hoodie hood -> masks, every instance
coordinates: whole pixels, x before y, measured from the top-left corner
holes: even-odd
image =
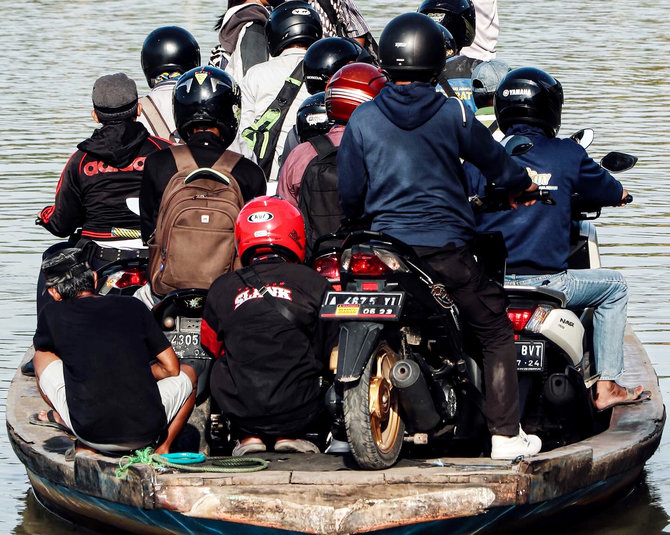
[[[133,121],[109,123],[94,131],[92,136],[79,144],[76,148],[97,157],[105,163],[119,169],[126,167],[134,160],[149,134],[145,127],[141,123]]]
[[[390,84],[386,86],[374,100],[381,111],[392,123],[404,130],[413,130],[422,125],[432,118],[447,101],[443,94],[438,93],[432,84],[416,82],[408,85],[400,85]]]

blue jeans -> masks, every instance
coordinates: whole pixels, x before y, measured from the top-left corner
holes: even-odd
[[[563,292],[567,299],[567,307],[577,309],[585,307],[595,307],[594,316],[594,346],[595,370],[601,374],[600,380],[616,380],[623,374],[623,343],[628,299],[626,281],[620,272],[609,269],[586,269],[582,270],[569,270],[551,275],[507,275],[504,284],[522,286],[543,286]]]

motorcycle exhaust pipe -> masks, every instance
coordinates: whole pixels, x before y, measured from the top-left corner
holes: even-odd
[[[434,429],[440,421],[440,417],[436,410],[427,384],[418,364],[411,360],[400,360],[394,364],[390,372],[390,378],[393,385],[399,392],[399,399],[405,415],[405,424],[409,432],[425,432]]]

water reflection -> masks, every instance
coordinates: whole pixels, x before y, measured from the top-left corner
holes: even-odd
[[[501,37],[498,56],[514,66],[531,65],[545,69],[560,79],[567,93],[561,136],[585,127],[593,128],[597,136],[590,150],[596,158],[613,149],[632,153],[641,158],[636,168],[619,176],[635,198],[634,205],[604,211],[599,228],[604,265],[622,270],[630,286],[629,318],[659,373],[665,398],[670,400],[670,363],[667,359],[670,331],[667,304],[670,299],[666,272],[670,261],[670,224],[666,185],[670,171],[669,145],[664,113],[670,106],[670,67],[663,54],[667,50],[670,22],[657,2],[612,0],[538,0],[534,2],[500,1]],[[89,117],[91,83],[101,74],[123,70],[135,79],[142,94],[148,91],[139,63],[139,49],[147,33],[158,26],[177,23],[189,29],[200,43],[204,59],[217,39],[212,27],[226,2],[210,0],[165,1],[148,5],[129,0],[59,2],[28,0],[20,4],[0,0],[5,30],[3,45],[5,71],[0,79],[0,121],[4,138],[0,148],[0,274],[2,297],[0,308],[0,417],[3,421],[7,387],[24,351],[30,342],[34,328],[34,283],[41,252],[55,239],[33,224],[35,214],[52,200],[59,174],[76,145],[96,127]],[[569,527],[572,534],[664,533],[670,504],[670,460],[666,440],[648,464],[644,480],[634,493],[605,510]],[[6,488],[0,497],[0,522],[4,531],[22,534],[72,533],[70,525],[57,523],[30,498],[25,470],[12,453],[5,434],[0,434],[0,479]],[[390,17],[417,8],[419,1],[381,2],[370,0],[356,0],[377,36]]]

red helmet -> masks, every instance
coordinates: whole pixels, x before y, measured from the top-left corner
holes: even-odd
[[[327,112],[329,119],[342,124],[346,124],[356,107],[362,103],[371,100],[386,86],[388,79],[385,73],[380,69],[365,63],[349,63],[336,72],[330,79],[326,87],[326,94],[325,98]]]
[[[305,248],[306,242],[304,221],[300,211],[287,201],[276,196],[261,196],[250,201],[241,210],[237,218],[235,226],[235,235],[237,251],[241,261],[244,266],[248,265],[254,256],[265,253],[277,253],[292,261],[300,263],[304,261],[306,253]]]

